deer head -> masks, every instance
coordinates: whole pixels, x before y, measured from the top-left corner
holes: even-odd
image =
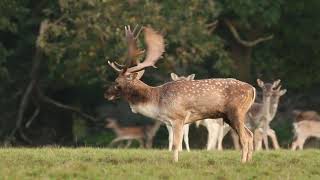
[[[125,26],[125,34],[127,42],[128,48],[128,55],[127,60],[125,65],[121,65],[115,62],[108,61],[108,63],[114,70],[118,72],[118,76],[113,84],[106,90],[104,95],[107,100],[113,100],[121,96],[123,96],[128,99],[132,94],[134,97],[135,92],[146,85],[139,79],[143,76],[145,67],[155,67],[155,63],[159,60],[164,51],[164,41],[163,36],[158,33],[151,28],[145,27],[141,28],[137,33],[137,25],[132,32],[130,26]],[[145,41],[147,48],[145,60],[141,64],[138,60],[138,57],[144,53],[145,51],[139,49],[136,42],[140,33],[143,28]]]
[[[109,118],[108,119],[107,117],[106,122],[105,128],[114,128],[118,126],[118,124],[116,120]]]
[[[271,97],[273,94],[274,88],[275,88],[279,85],[281,81],[279,80],[275,81],[272,83],[264,83],[262,80],[258,79],[257,80],[258,86],[262,89],[263,95],[263,99],[267,98],[271,98]]]

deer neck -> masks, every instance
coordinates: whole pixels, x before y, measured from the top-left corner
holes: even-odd
[[[153,87],[150,86],[146,84],[139,80],[136,80],[135,82],[129,83],[127,89],[126,88],[125,98],[128,102],[132,111],[132,112],[141,114],[150,118],[152,118],[157,119],[158,113],[159,92],[159,88]]]
[[[270,102],[270,112],[271,120],[274,118],[277,112],[279,101],[278,101],[274,99],[273,98]]]
[[[264,116],[269,120],[271,115],[270,112],[270,107],[271,97],[263,97],[263,103],[262,107]]]

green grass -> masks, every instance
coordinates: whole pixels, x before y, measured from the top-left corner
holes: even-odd
[[[165,150],[147,150],[131,149],[127,150],[96,148],[4,148],[0,150],[0,179],[140,179],[233,179],[320,179],[320,150],[309,150],[293,152],[285,150],[278,151],[260,152],[254,154],[253,162],[246,164],[240,164],[240,152],[234,151],[215,151],[211,152],[203,151],[182,152],[178,163],[172,162],[172,153]]]

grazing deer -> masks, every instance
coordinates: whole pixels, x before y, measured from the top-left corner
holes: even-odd
[[[302,150],[305,142],[309,137],[313,137],[320,138],[320,117],[318,113],[314,111],[307,111],[299,112],[295,111],[296,116],[295,120],[293,124],[294,128],[294,135],[295,139],[293,143],[292,144],[292,150],[296,150],[298,146],[299,150]]]
[[[182,143],[183,130],[184,124],[189,124],[202,119],[211,118],[223,118],[236,132],[239,136],[242,152],[241,162],[246,162],[251,160],[253,151],[253,137],[252,133],[245,125],[245,115],[253,103],[255,98],[255,88],[249,84],[233,79],[212,79],[185,81],[172,81],[156,87],[152,87],[144,83],[140,79],[144,73],[144,69],[148,67],[155,67],[155,63],[159,60],[164,51],[164,41],[163,37],[152,29],[145,27],[144,30],[145,41],[147,48],[145,60],[141,63],[137,61],[137,57],[143,53],[137,46],[136,42],[137,36],[135,34],[137,27],[132,31],[127,25],[125,28],[127,42],[129,46],[128,51],[128,61],[124,66],[114,63],[108,62],[113,69],[119,72],[114,84],[107,89],[105,93],[105,99],[112,100],[122,96],[128,102],[131,108],[132,112],[141,114],[150,118],[162,121],[171,125],[173,129],[173,158],[176,163],[178,160],[179,147]]]
[[[126,144],[125,148],[127,148],[131,145],[132,141],[132,140],[136,140],[140,143],[140,147],[148,147],[147,143],[151,143],[152,145],[152,140],[155,134],[154,132],[159,128],[159,124],[157,121],[152,127],[151,125],[132,127],[121,127],[116,120],[109,118],[107,120],[107,125],[106,123],[105,128],[111,128],[115,132],[117,137],[114,139],[112,141],[109,145],[110,147],[114,145],[114,144],[118,142],[127,140],[127,144]]]

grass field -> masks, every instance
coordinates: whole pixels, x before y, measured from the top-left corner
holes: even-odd
[[[254,154],[253,162],[246,164],[240,164],[240,152],[234,151],[215,151],[211,152],[203,151],[182,152],[179,163],[172,163],[172,154],[165,150],[145,150],[131,149],[127,150],[115,149],[90,148],[4,148],[0,150],[0,171],[1,179],[140,179],[233,179],[320,179],[320,150],[309,150],[293,152],[285,150],[278,151],[260,152]]]

